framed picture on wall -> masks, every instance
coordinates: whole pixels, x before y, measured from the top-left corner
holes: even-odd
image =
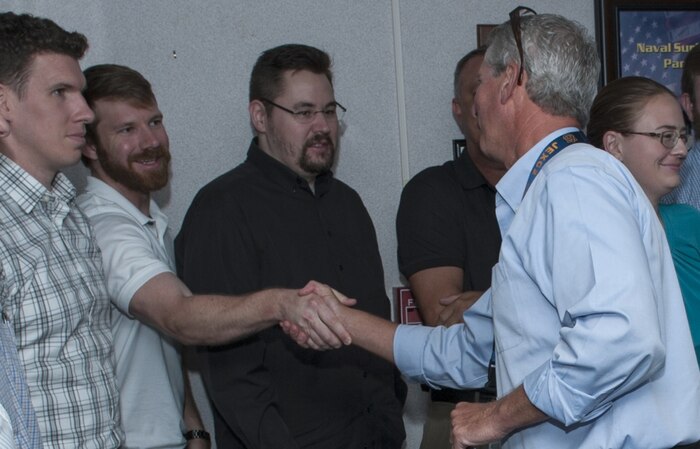
[[[700,2],[696,0],[595,0],[596,34],[603,66],[602,80],[603,84],[623,76],[642,76],[654,79],[680,95],[680,80],[683,62],[688,51],[700,41]]]
[[[496,28],[499,25],[493,24],[477,24],[477,48],[486,45],[487,40],[488,36],[492,29]]]

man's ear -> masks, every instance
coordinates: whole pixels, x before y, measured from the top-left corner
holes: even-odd
[[[607,131],[603,136],[602,140],[603,144],[603,149],[609,153],[614,157],[623,163],[622,135],[615,131]]]
[[[693,103],[691,98],[688,93],[683,93],[679,99],[681,106],[691,122],[694,122]]]
[[[456,98],[453,98],[451,104],[452,114],[455,121],[459,121],[460,118],[463,112],[461,109],[461,107]]]
[[[9,103],[10,99],[9,97],[12,93],[11,89],[7,86],[3,84],[0,84],[0,138],[7,137],[10,133],[10,110],[11,108]]]
[[[91,161],[94,161],[98,159],[96,150],[96,146],[92,140],[93,139],[87,138],[86,143],[82,150],[82,155],[87,159]]]
[[[249,113],[251,122],[253,126],[258,133],[265,133],[267,129],[267,123],[268,119],[267,112],[265,106],[262,101],[258,100],[252,100],[249,104]]]
[[[501,104],[505,104],[508,99],[512,96],[514,91],[517,86],[517,80],[520,69],[518,65],[510,63],[512,64],[508,64],[504,72],[505,74],[502,81],[500,92],[500,98]],[[526,74],[523,70],[523,78],[522,85],[524,88],[526,81]]]

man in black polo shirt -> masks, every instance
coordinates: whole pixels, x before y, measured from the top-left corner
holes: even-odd
[[[175,243],[179,274],[194,293],[218,293],[241,294],[273,286],[301,289],[311,278],[330,285],[358,300],[356,307],[387,319],[391,308],[384,288],[383,271],[373,224],[357,192],[333,177],[330,170],[334,161],[340,116],[345,109],[335,101],[328,54],[305,45],[283,45],[262,53],[251,75],[249,114],[256,133],[244,163],[205,186],[194,199]],[[392,365],[352,345],[336,351],[320,352],[300,348],[278,328],[272,328],[234,345],[208,350],[209,374],[208,389],[214,405],[217,446],[223,448],[350,448],[400,449],[405,437],[402,418],[402,404],[406,389]]]
[[[458,159],[439,166],[428,168],[416,175],[404,188],[397,216],[398,260],[401,273],[407,278],[424,323],[432,326],[443,325],[447,326],[462,321],[462,312],[478,298],[472,291],[489,289],[491,281],[491,268],[497,262],[501,239],[495,213],[495,191],[493,187],[506,170],[501,164],[487,159],[479,149],[479,131],[472,113],[473,94],[477,84],[477,74],[486,49],[478,49],[469,53],[458,62],[454,77],[453,117],[466,139],[466,149]],[[490,391],[485,389],[460,391],[448,389],[431,391],[431,399],[420,449],[439,449],[450,447],[450,412],[458,401],[481,402],[495,399],[495,388]]]

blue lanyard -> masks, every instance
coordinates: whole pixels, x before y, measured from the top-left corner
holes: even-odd
[[[539,173],[544,165],[556,155],[571,144],[582,142],[587,142],[585,134],[581,131],[567,133],[555,139],[546,146],[532,167],[523,195],[524,196],[531,184]]]

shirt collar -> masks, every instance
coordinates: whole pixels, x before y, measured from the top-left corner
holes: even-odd
[[[283,187],[284,189],[294,191],[301,189],[312,193],[307,181],[281,162],[269,155],[259,148],[257,137],[252,139],[246,159],[264,173],[267,178]],[[317,196],[323,196],[329,190],[334,174],[330,171],[317,176],[314,183],[314,188]]]
[[[58,172],[52,181],[51,190],[47,189],[45,186],[12,160],[3,154],[0,154],[0,188],[6,192],[18,205],[25,213],[30,214],[39,202],[43,200],[50,204],[49,211],[52,215],[59,214],[62,221],[76,196],[76,189],[68,178],[63,173]]]
[[[159,235],[164,235],[168,225],[168,221],[167,217],[160,209],[156,202],[151,197],[149,205],[149,210],[150,216],[143,214],[138,208],[115,189],[103,181],[93,176],[87,176],[86,191],[95,196],[112,203],[124,210],[138,222],[143,226],[155,224],[158,231]]]
[[[463,189],[468,190],[479,188],[485,185],[490,188],[491,187],[476,166],[465,149],[456,161],[457,170],[456,171],[458,181]]]
[[[512,215],[516,212],[522,201],[529,176],[534,164],[544,148],[551,142],[560,136],[570,132],[580,131],[576,128],[571,127],[567,127],[556,130],[544,137],[520,158],[515,163],[505,174],[498,183],[496,189],[500,198],[497,202],[497,205],[501,206],[505,204],[510,208]],[[507,225],[505,229],[501,229],[502,236],[507,229]]]

